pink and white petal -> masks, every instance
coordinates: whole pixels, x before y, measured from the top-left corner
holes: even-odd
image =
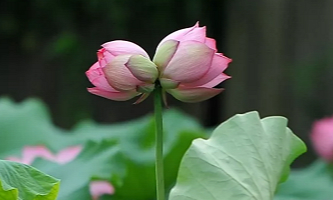
[[[157,66],[149,59],[140,55],[132,55],[129,59],[127,63],[125,65],[135,77],[141,81],[153,83],[158,77],[159,72],[158,71]]]
[[[210,82],[216,78],[217,77],[221,75],[224,70],[228,67],[228,65],[232,60],[229,58],[221,54],[219,54],[215,53],[211,65],[208,71],[203,76],[196,80],[192,82],[186,83],[183,84],[187,86],[187,87],[191,87],[202,86]],[[210,83],[213,84],[215,84],[215,82]],[[219,77],[222,78],[224,77]]]
[[[172,58],[177,50],[177,49],[179,45],[179,41],[173,40],[167,40],[157,48],[153,59],[153,62],[162,70],[165,68]]]
[[[215,39],[211,38],[208,38],[208,36],[205,40],[205,44],[210,48],[216,50],[217,50],[216,46],[216,42]]]
[[[87,88],[88,92],[89,92],[96,95],[109,99],[117,101],[125,101],[131,99],[140,94],[134,90],[123,92],[113,92],[102,90],[96,87],[92,88]]]
[[[191,31],[179,39],[179,41],[184,42],[182,41],[187,41],[191,40],[196,41],[203,43],[205,43],[206,37],[206,28],[205,26],[203,27],[199,27],[195,28]]]
[[[96,65],[99,65],[97,61],[87,72],[86,70],[86,75],[91,83],[95,86],[104,90],[116,92],[114,91],[118,91],[117,90],[111,87],[109,83],[107,81],[104,74],[103,70],[100,68],[95,68]]]
[[[180,43],[178,48],[175,54],[169,63],[162,72],[161,78],[168,78],[177,81],[181,83],[187,83],[195,81],[204,76],[204,75],[209,69],[211,65],[214,55],[214,50],[211,49],[204,44],[196,41],[186,41]]]
[[[62,164],[68,163],[69,162],[73,160],[78,156],[82,149],[82,147],[80,146],[72,146],[70,147],[69,147],[60,151],[56,156],[56,162]]]
[[[178,30],[168,35],[164,38],[162,39],[157,48],[158,49],[165,41],[169,40],[173,40],[180,41],[181,37],[182,39],[183,37],[194,29],[199,27],[198,21],[193,27],[186,28]]]
[[[104,68],[103,69],[106,79],[111,86],[117,90],[122,91],[126,91],[135,89],[135,88],[143,82],[137,79],[125,65],[128,62],[131,55],[119,55],[121,56],[117,56]]]
[[[106,79],[104,75],[104,72],[103,75],[98,77],[93,80],[92,79],[92,84],[97,87],[103,90],[104,90],[112,92],[118,92],[117,90],[110,86],[110,85]]]
[[[124,54],[128,54],[137,55],[135,54],[141,55],[145,57],[149,58],[149,56],[146,51],[136,44],[128,41],[119,40],[115,40],[115,41],[108,42],[103,44],[102,47],[103,47],[114,56],[122,55]]]
[[[192,88],[180,87],[182,86],[178,87],[180,88],[167,90],[167,92],[171,94],[172,96],[181,101],[189,103],[194,103],[203,101],[211,98],[217,95],[223,91],[223,89],[209,88],[198,87],[196,88]]]
[[[92,199],[94,200],[98,200],[100,196],[105,195],[103,194],[107,194],[111,195],[114,194],[115,190],[114,188],[109,182],[105,181],[92,181],[90,184],[90,194],[92,195]]]
[[[198,87],[202,87],[211,88],[216,86],[222,82],[232,77],[227,75],[223,73],[219,75],[215,78],[209,82],[203,85],[202,85]]]

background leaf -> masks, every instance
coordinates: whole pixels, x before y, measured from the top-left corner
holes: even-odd
[[[332,199],[333,195],[333,181],[332,166],[320,160],[318,160],[308,167],[304,169],[292,171],[288,180],[280,185],[276,197],[273,199],[278,200],[321,200]]]
[[[206,140],[200,139],[196,139],[186,153],[182,161],[180,168],[176,186],[171,191],[169,200],[200,200],[204,199],[215,200],[251,200],[264,200],[273,199],[278,183],[285,180],[288,174],[290,163],[298,156],[307,150],[304,143],[298,138],[286,127],[287,123],[286,119],[282,117],[270,117],[260,120],[259,116],[257,112],[252,112],[241,115],[237,115],[223,123],[214,131],[210,139]]]
[[[5,200],[56,200],[59,187],[59,180],[41,172],[33,167],[24,164],[8,161],[0,160],[0,200]]]
[[[83,200],[90,200],[89,187],[90,180],[108,180],[115,188],[115,195],[106,197],[106,199],[121,200],[125,199],[150,200],[155,198],[154,148],[155,126],[153,117],[149,115],[132,121],[109,125],[95,123],[91,121],[85,121],[78,124],[70,131],[59,129],[53,125],[47,109],[43,103],[35,99],[30,99],[18,104],[8,99],[0,99],[0,141],[9,141],[0,148],[0,158],[6,158],[10,156],[21,157],[23,146],[46,145],[54,154],[70,146],[81,145],[83,149],[79,156],[71,162],[64,165],[57,164],[43,159],[37,159],[31,165],[55,177],[60,178],[62,182],[58,200],[78,199]],[[205,137],[205,132],[196,120],[174,109],[168,109],[164,114],[164,140],[165,180],[167,189],[171,188],[175,182],[181,158],[194,138]]]
[[[116,141],[108,141],[104,140],[103,142],[88,142],[83,150],[77,158],[71,162],[61,165],[40,159],[34,162],[34,166],[56,177],[61,179],[60,191],[58,200],[77,199],[83,200],[86,199],[90,199],[88,184],[92,177],[104,177],[104,179],[112,179],[112,176],[120,176],[123,174],[125,169],[123,165],[124,161]]]

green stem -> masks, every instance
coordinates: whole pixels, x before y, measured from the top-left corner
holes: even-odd
[[[162,90],[161,88],[158,84],[154,92],[154,109],[156,128],[156,143],[155,166],[156,180],[156,184],[157,200],[165,200],[164,184],[163,153],[163,132],[162,105]]]

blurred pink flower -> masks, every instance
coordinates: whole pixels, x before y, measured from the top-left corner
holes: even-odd
[[[90,193],[92,196],[93,200],[98,200],[99,197],[105,194],[109,194],[110,195],[114,194],[114,189],[112,185],[109,182],[105,181],[93,181],[90,185]]]
[[[22,154],[22,158],[17,157],[13,156],[10,156],[4,159],[31,165],[33,163],[36,158],[41,158],[57,163],[61,164],[65,164],[73,160],[78,156],[82,149],[82,147],[80,146],[72,146],[64,149],[58,152],[58,154],[54,154],[48,150],[45,146],[40,145],[38,146],[28,146],[24,147]],[[91,182],[90,183],[90,193],[92,196],[93,200],[98,200],[100,196],[104,195],[105,194],[110,194],[110,195],[114,193],[114,189],[112,185],[107,181],[93,181]]]
[[[22,158],[11,156],[7,157],[6,160],[9,160],[19,162],[26,164],[31,165],[36,158],[43,158],[43,159],[62,164],[64,164],[74,159],[80,152],[82,148],[81,146],[75,146],[69,147],[60,151],[57,155],[55,155],[51,152],[45,146],[39,145],[41,146],[27,146],[23,148],[22,157]]]
[[[328,162],[333,162],[333,116],[331,117],[326,118],[316,121],[313,125],[311,136],[313,146],[318,155]]]
[[[114,100],[122,101],[130,99],[138,95],[143,94],[136,103],[143,101],[154,89],[156,84],[160,84],[164,90],[169,93],[177,99],[184,102],[199,102],[210,98],[220,93],[222,89],[212,88],[230,77],[222,72],[228,67],[231,60],[222,54],[217,52],[216,43],[214,39],[206,37],[206,27],[199,27],[198,23],[192,27],[179,30],[170,34],[159,43],[153,61],[150,61],[148,54],[140,47],[133,43],[125,41],[114,41],[103,44],[102,49],[98,51],[98,60],[86,73],[90,81],[96,87],[87,89],[91,93]]]

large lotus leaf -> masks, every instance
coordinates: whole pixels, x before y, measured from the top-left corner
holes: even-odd
[[[278,200],[329,200],[333,198],[333,181],[332,166],[320,160],[319,160],[314,163],[305,169],[292,171],[288,180],[280,185],[276,197],[273,199]]]
[[[206,140],[200,139],[195,140],[184,156],[180,168],[176,186],[171,190],[169,200],[265,200],[269,200],[273,199],[278,184],[287,178],[289,171],[289,166],[294,159],[307,150],[304,143],[291,132],[287,127],[287,120],[282,117],[271,117],[260,119],[257,111],[244,114],[235,116],[220,125],[213,133],[210,139]]]
[[[41,172],[33,167],[24,164],[8,161],[0,160],[0,199],[3,200],[56,200],[59,187],[59,180]]]

